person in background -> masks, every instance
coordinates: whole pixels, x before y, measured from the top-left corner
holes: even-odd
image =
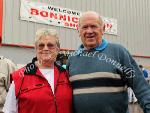
[[[79,36],[81,39],[82,43],[77,51],[70,55],[67,65],[67,69],[69,73],[69,79],[71,83],[73,90],[73,109],[74,113],[128,113],[128,98],[127,87],[131,87],[133,90],[139,102],[145,113],[150,113],[150,87],[144,78],[137,64],[130,54],[125,48],[118,44],[108,43],[106,39],[103,37],[105,29],[104,23],[102,19],[98,13],[92,11],[88,11],[83,13],[79,20],[79,26],[78,28],[79,32]]]
[[[12,73],[12,80],[13,80],[9,90],[3,110],[6,113],[72,113],[72,90],[68,79],[68,75],[65,69],[60,66],[56,61],[57,56],[60,49],[60,46],[57,32],[55,30],[43,28],[41,29],[40,29],[36,32],[35,41],[36,58],[33,59],[31,63],[28,64],[24,67]]]
[[[144,77],[147,78],[148,78],[148,71],[142,66],[144,65],[139,65],[139,67],[143,73]]]
[[[130,88],[132,87],[128,87],[128,95],[129,99],[128,100],[130,104],[134,103],[133,104],[137,103],[137,98],[136,98],[134,93],[132,89]]]
[[[62,62],[62,66],[65,70],[66,68],[66,64],[68,59],[67,55],[64,55]]]
[[[66,63],[68,58],[67,55],[63,54],[61,54],[59,53],[56,60],[58,61],[56,62],[59,62],[61,66],[65,69],[66,69]]]
[[[10,73],[14,71],[16,67],[14,63],[10,60],[4,57],[5,56],[0,56],[0,113],[4,113],[2,111],[2,109],[4,105],[6,96],[10,85]],[[0,37],[0,39],[0,46],[2,41]]]

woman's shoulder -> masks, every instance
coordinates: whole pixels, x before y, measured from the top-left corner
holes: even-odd
[[[15,71],[11,74],[13,80],[16,79],[18,80],[24,77],[24,75],[25,67],[23,67]]]

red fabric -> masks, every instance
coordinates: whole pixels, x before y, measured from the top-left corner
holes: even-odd
[[[2,41],[2,29],[3,17],[3,0],[0,0],[0,44]]]
[[[72,109],[72,90],[70,86],[70,84],[67,77],[66,71],[64,71],[60,72],[56,66],[54,69],[54,78],[55,90],[55,94],[53,94],[50,86],[48,83],[48,82],[44,77],[39,70],[39,68],[36,72],[36,75],[27,75],[21,74],[19,73],[24,72],[24,68],[21,69],[17,71],[12,74],[13,80],[15,84],[15,88],[16,96],[19,94],[18,98],[19,99],[18,104],[18,113],[71,113]],[[20,86],[21,86],[21,90],[20,90]],[[21,92],[19,93],[19,89]],[[24,79],[23,77],[24,75]]]

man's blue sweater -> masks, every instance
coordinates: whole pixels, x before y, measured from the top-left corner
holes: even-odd
[[[80,46],[79,50],[71,54],[68,61],[67,68],[69,72],[70,77],[69,78],[71,82],[73,89],[73,107],[74,113],[127,113],[128,111],[128,103],[127,86],[133,87],[132,88],[139,102],[143,108],[145,112],[146,113],[150,113],[150,88],[146,81],[145,80],[138,66],[129,53],[125,48],[120,45],[116,44],[107,43],[104,39],[103,43],[99,46],[89,51],[86,51],[82,45]]]

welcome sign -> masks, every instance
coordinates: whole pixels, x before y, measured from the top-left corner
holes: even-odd
[[[38,2],[33,2],[25,0],[21,0],[20,15],[21,20],[23,20],[35,22],[45,24],[56,26],[67,27],[67,28],[78,29],[78,23],[79,19],[82,14],[82,12],[76,10],[72,10],[67,8],[63,8],[47,4]],[[103,17],[103,19],[105,23],[106,29],[106,33],[111,34],[117,35],[117,21],[118,20],[114,19]]]

